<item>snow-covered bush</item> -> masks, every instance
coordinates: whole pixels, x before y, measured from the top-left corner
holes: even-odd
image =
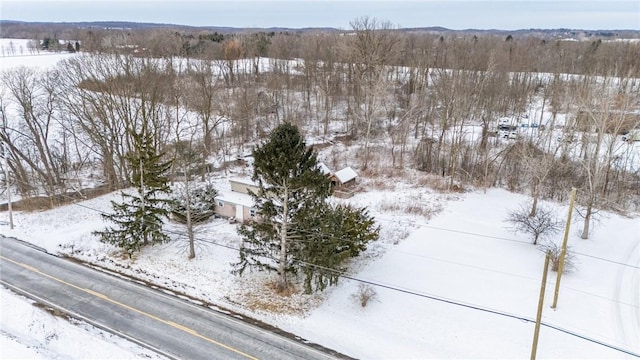
[[[546,252],[548,252],[550,256],[551,270],[555,272],[559,271],[560,258],[562,247],[552,242],[549,243],[544,245],[543,244],[542,249]],[[563,274],[573,273],[576,269],[576,264],[575,257],[572,251],[570,246],[568,245],[563,266]]]
[[[179,186],[174,190],[173,195],[174,204],[171,210],[172,218],[179,222],[186,223],[187,213],[187,198],[191,214],[191,218],[193,223],[201,222],[209,218],[214,215],[215,203],[215,199],[217,192],[212,183],[190,183],[188,189],[184,184]]]
[[[360,307],[366,307],[369,302],[377,298],[377,293],[373,287],[368,284],[361,283],[358,285],[358,289],[356,293],[352,295],[352,298],[362,306]]]

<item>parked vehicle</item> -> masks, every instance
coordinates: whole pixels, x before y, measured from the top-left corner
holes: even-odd
[[[566,133],[568,134],[564,134],[558,137],[557,140],[562,143],[571,143],[575,141],[575,137],[574,134],[570,134]]]
[[[498,132],[498,136],[499,138],[512,139],[517,139],[518,135],[517,131],[501,130]]]
[[[519,128],[515,125],[507,125],[502,124],[498,125],[498,130],[507,131],[515,131]]]
[[[633,142],[640,141],[640,132],[631,132],[622,136],[622,140],[626,142]]]

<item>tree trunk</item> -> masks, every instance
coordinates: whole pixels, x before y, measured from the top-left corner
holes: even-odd
[[[277,291],[281,292],[287,289],[288,286],[286,274],[287,245],[288,215],[288,189],[285,185],[284,191],[283,202],[283,216],[282,223],[280,229],[280,249],[278,269],[278,274],[279,278],[277,284]]]
[[[536,215],[538,199],[539,195],[539,186],[538,181],[534,179],[533,181],[532,202],[531,210],[529,214],[529,217],[533,217]]]
[[[195,258],[194,237],[192,219],[191,215],[189,185],[189,180],[188,169],[185,165],[184,173],[185,179],[185,191],[186,213],[187,229],[189,245],[189,251],[188,260]]]
[[[585,217],[585,219],[583,229],[581,234],[581,238],[584,239],[588,239],[590,227],[590,222],[592,215],[592,203],[590,202],[587,206]]]

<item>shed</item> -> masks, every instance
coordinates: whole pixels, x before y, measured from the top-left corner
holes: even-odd
[[[331,173],[330,169],[322,162],[319,162],[317,166],[318,166],[318,168],[322,173],[323,174],[329,176]]]
[[[331,181],[333,186],[337,187],[341,187],[352,186],[356,181],[358,174],[350,167],[346,167],[334,173],[331,177]]]

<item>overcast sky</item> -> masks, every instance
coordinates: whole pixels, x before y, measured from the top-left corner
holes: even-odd
[[[453,29],[502,29],[506,30],[535,28],[614,29],[631,29],[640,30],[640,0],[607,0],[595,1],[585,0],[451,0],[447,1],[425,0],[390,0],[384,1],[342,0],[202,0],[198,1],[160,0],[153,1],[135,0],[68,0],[64,1],[0,0],[0,19],[7,20],[61,22],[96,21],[127,21],[165,23],[200,26],[265,27],[330,27],[350,29],[349,22],[358,17],[367,16],[389,22],[400,27],[420,27],[441,26]]]

